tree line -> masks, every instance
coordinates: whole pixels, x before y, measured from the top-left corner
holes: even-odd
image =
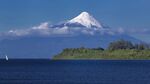
[[[106,50],[134,50],[132,49],[137,50],[150,50],[150,44],[142,43],[136,43],[136,44],[129,41],[128,41],[121,39],[122,40],[118,40],[110,43],[106,49],[105,47],[105,49],[101,47],[95,48],[86,48],[83,46],[79,48],[67,48],[63,50],[66,51],[70,51],[68,50],[75,52],[73,51],[77,51],[77,52],[85,50],[85,51],[88,50],[103,50],[101,51]]]
[[[138,43],[136,44],[129,41],[124,40],[120,39],[122,40],[115,41],[110,43],[108,47],[108,50],[112,50],[125,49],[132,49],[141,50],[150,49],[150,45],[145,43]]]
[[[108,45],[107,49],[106,47],[105,49],[100,47],[96,48],[87,48],[83,47],[77,48],[68,48],[64,49],[61,53],[55,56],[54,55],[54,59],[150,59],[150,44],[142,43],[136,43],[136,44],[129,41],[123,40],[119,40],[112,42]]]

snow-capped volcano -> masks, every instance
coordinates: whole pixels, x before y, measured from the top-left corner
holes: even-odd
[[[53,25],[52,28],[59,27],[59,28],[62,27],[66,27],[64,26],[71,27],[80,27],[93,28],[103,28],[102,24],[101,24],[91,15],[87,12],[83,12],[76,17],[68,21],[57,25]]]
[[[102,28],[102,25],[92,16],[87,12],[82,12],[81,14],[69,21],[66,23],[72,24],[76,23],[79,24],[88,28],[94,27],[98,28]]]

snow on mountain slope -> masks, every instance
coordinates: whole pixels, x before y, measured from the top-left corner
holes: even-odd
[[[87,12],[83,12],[76,17],[70,20],[60,24],[53,25],[50,27],[55,28],[69,27],[73,28],[71,27],[79,27],[90,28],[88,29],[93,28],[101,29],[104,28],[102,24],[97,21],[94,17]]]
[[[77,23],[82,25],[88,28],[94,27],[98,28],[102,28],[102,25],[92,16],[87,12],[82,12],[81,14],[69,21],[66,23],[72,24],[73,23]]]

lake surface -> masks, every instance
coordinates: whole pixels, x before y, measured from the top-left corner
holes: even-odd
[[[3,60],[0,60],[0,84],[150,84],[150,61],[144,61],[146,60],[141,61],[137,60],[136,61],[130,60],[131,61],[111,60],[108,61],[104,60],[75,60],[71,60],[69,61],[65,60],[61,61],[43,60],[11,60],[7,61]]]

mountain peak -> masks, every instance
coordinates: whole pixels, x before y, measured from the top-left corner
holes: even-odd
[[[92,16],[87,12],[82,12],[81,14],[69,21],[67,22],[71,24],[73,23],[77,23],[86,27],[89,28],[93,27],[102,28],[102,25]]]
[[[82,16],[87,16],[87,17],[91,15],[87,12],[83,12],[79,15]]]

